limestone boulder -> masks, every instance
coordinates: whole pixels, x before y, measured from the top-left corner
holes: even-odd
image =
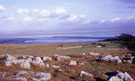
[[[109,76],[109,77],[107,81],[134,81],[132,77],[126,72],[124,73],[117,71],[113,72],[108,72],[105,74]]]
[[[69,65],[74,66],[78,65],[76,64],[78,63],[74,60],[71,60],[69,63]]]
[[[6,55],[3,55],[3,59],[7,61],[14,60],[18,59],[14,56],[8,54],[4,54]]]
[[[79,75],[81,77],[85,76],[92,77],[93,77],[93,74],[87,73],[89,72],[81,71]]]

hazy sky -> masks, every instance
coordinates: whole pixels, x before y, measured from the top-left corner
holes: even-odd
[[[135,29],[135,0],[0,0],[0,30],[1,32],[18,31],[28,31],[47,30],[53,30],[58,29],[56,30],[63,29],[89,29],[97,29],[97,30],[102,28],[115,29]]]

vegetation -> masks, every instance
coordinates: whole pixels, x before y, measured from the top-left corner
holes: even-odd
[[[116,38],[118,39],[118,40],[122,47],[126,47],[128,49],[132,52],[135,52],[135,36],[127,34],[122,34]]]

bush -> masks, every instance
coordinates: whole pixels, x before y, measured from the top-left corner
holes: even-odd
[[[120,43],[122,47],[124,47],[128,48],[131,52],[135,52],[135,36],[127,34],[121,34],[121,35],[117,37],[119,42]]]

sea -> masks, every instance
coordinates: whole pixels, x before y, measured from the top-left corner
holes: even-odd
[[[115,38],[121,34],[118,33],[114,33],[116,32],[112,33],[108,32],[110,33],[100,33],[102,32],[98,33],[97,32],[95,33],[78,33],[74,34],[76,33],[69,34],[65,33],[66,34],[62,33],[54,34],[54,33],[52,34],[48,34],[44,35],[45,34],[41,35],[34,35],[18,36],[12,36],[1,38],[0,39],[0,44],[42,44],[57,43],[73,43],[88,42],[93,42],[102,41],[102,40]]]

